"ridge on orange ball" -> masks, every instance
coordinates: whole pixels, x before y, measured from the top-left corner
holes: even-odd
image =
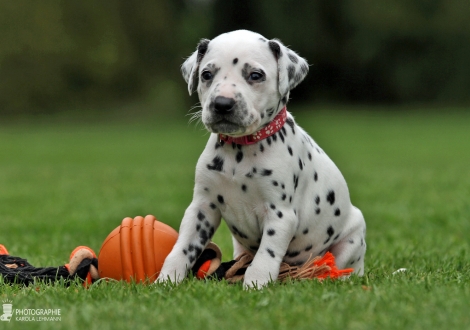
[[[159,221],[153,215],[147,215],[145,218],[140,216],[133,218],[127,217],[123,219],[121,225],[114,229],[108,236],[103,243],[100,250],[98,258],[98,265],[100,278],[112,278],[118,280],[125,280],[129,282],[134,282],[153,283],[158,276],[163,265],[165,259],[172,249],[177,239],[178,235],[177,231],[165,224]]]

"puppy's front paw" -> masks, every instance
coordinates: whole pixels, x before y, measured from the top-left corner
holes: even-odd
[[[184,261],[179,261],[175,258],[177,260],[167,258],[158,277],[155,281],[155,283],[171,282],[177,284],[181,282],[186,276],[186,265]]]
[[[267,286],[271,282],[275,281],[277,279],[278,273],[274,272],[276,274],[273,274],[264,268],[259,268],[252,264],[245,272],[244,281],[244,290],[253,289],[261,289]]]
[[[169,282],[177,284],[181,282],[184,278],[186,274],[184,273],[179,272],[176,270],[168,270],[170,271],[160,272],[160,273],[158,277],[155,281],[155,283],[160,283]]]

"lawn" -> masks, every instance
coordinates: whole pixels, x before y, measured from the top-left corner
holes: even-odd
[[[17,329],[29,325],[39,329],[62,328],[83,329],[334,329],[469,329],[470,323],[470,109],[401,109],[326,107],[292,107],[296,119],[326,151],[342,171],[348,183],[353,203],[363,211],[368,225],[367,237],[366,274],[363,278],[353,277],[347,281],[307,281],[273,285],[259,292],[245,292],[240,285],[189,279],[178,287],[146,286],[122,283],[102,282],[87,290],[77,284],[65,289],[62,285],[41,285],[25,288],[0,284],[0,301],[12,301],[13,308],[61,309],[61,320],[57,322],[0,322],[1,329]],[[67,262],[70,253],[77,245],[88,245],[97,252],[107,235],[124,217],[151,214],[176,229],[192,196],[195,164],[208,136],[200,126],[181,121],[150,117],[143,119],[114,119],[111,114],[107,119],[75,121],[54,117],[34,118],[0,124],[0,242],[14,255],[23,257],[36,266],[58,266]],[[222,225],[213,240],[221,247],[225,260],[231,259],[231,243],[227,228]],[[393,273],[402,267],[407,271]]]

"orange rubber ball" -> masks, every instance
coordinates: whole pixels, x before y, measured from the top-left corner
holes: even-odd
[[[122,280],[147,283],[153,283],[158,276],[163,265],[165,259],[172,249],[178,237],[178,233],[171,227],[159,221],[153,215],[148,215],[144,218],[139,216],[133,219],[129,217],[123,219],[122,223],[110,233],[103,243],[100,250],[98,258],[98,265],[100,278],[112,278],[118,280]]]

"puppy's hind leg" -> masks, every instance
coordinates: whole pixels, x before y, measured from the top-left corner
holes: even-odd
[[[251,253],[251,252],[244,247],[235,237],[235,236],[232,235],[233,249],[233,259],[235,259],[241,255],[246,252]]]
[[[337,265],[339,269],[350,268],[354,268],[354,273],[360,276],[364,275],[364,260],[366,249],[365,235],[366,233],[366,225],[362,214],[360,210],[352,206],[351,212],[347,221],[350,225],[348,227],[347,234],[336,244],[330,248],[330,252],[335,256]]]

